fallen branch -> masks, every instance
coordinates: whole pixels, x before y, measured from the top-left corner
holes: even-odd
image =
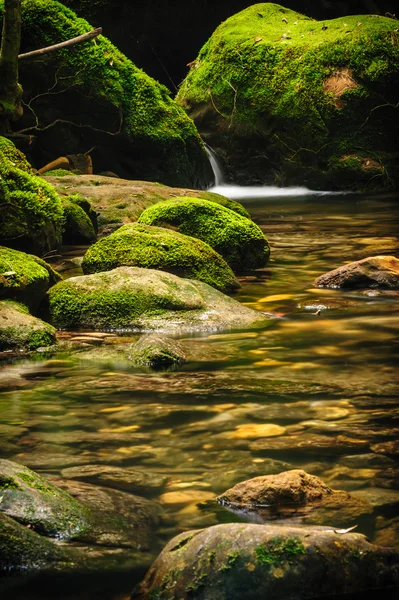
[[[102,33],[102,28],[97,28],[87,33],[57,44],[18,55],[19,60],[41,55],[52,53],[64,48],[73,46],[80,43],[96,37]]]

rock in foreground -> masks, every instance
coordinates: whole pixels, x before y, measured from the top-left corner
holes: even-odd
[[[71,278],[58,284],[49,290],[50,316],[55,326],[62,329],[89,329],[143,331],[203,331],[223,329],[237,329],[259,326],[268,322],[264,314],[245,307],[233,299],[226,296],[204,283],[180,278],[166,272],[134,267],[120,267],[114,270],[89,275]]]
[[[353,262],[333,270],[321,276],[315,280],[315,286],[319,287],[342,288],[352,289],[363,288],[399,288],[399,259],[393,256],[373,256],[362,260]]]
[[[35,350],[39,348],[53,345],[56,341],[55,328],[41,320],[30,315],[27,308],[23,305],[12,301],[0,301],[0,351],[9,350]]]
[[[234,523],[214,526],[203,530],[184,532],[169,542],[150,569],[142,583],[133,591],[132,600],[243,600],[290,600],[315,599],[386,588],[399,584],[399,553],[389,548],[383,548],[370,544],[362,534],[337,534],[331,529],[280,527],[268,525]]]

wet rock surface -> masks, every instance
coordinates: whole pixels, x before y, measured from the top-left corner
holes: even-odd
[[[132,600],[148,600],[155,597],[170,600],[194,598],[200,600],[240,600],[244,597],[250,600],[260,600],[266,597],[275,600],[293,598],[321,598],[370,590],[389,588],[399,584],[399,554],[392,549],[371,545],[364,536],[351,533],[342,535],[329,528],[299,528],[235,523],[220,525],[197,531],[191,531],[181,534],[169,542],[150,569],[142,583],[133,591]]]
[[[399,259],[393,256],[373,256],[342,266],[321,276],[315,280],[315,286],[320,287],[343,288],[355,289],[360,288],[395,288],[399,287]]]

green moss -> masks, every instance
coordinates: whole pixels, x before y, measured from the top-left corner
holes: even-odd
[[[256,560],[263,565],[275,566],[276,567],[288,562],[290,564],[294,563],[298,557],[306,553],[305,548],[300,538],[293,537],[291,538],[282,538],[276,537],[267,544],[263,544],[255,548]]]
[[[195,578],[192,583],[187,586],[187,591],[189,595],[193,592],[196,592],[201,588],[205,586],[208,575],[204,573],[196,577]]]
[[[30,315],[26,306],[12,301],[0,301],[0,313],[1,317],[0,324],[0,351],[20,349],[32,351],[38,348],[50,346],[54,344],[56,340],[54,327]]]
[[[62,207],[58,196],[53,187],[41,178],[31,174],[30,169],[24,163],[23,159],[13,160],[11,156],[15,150],[10,149],[10,144],[8,140],[4,144],[4,138],[0,138],[1,142],[0,147],[0,192],[2,199],[0,206],[0,242],[9,246],[21,248],[28,247],[34,251],[40,253],[56,248],[60,244],[63,219]]]
[[[267,240],[258,226],[250,220],[216,203],[195,198],[184,197],[162,202],[146,209],[139,217],[138,222],[149,225],[156,225],[175,229],[180,233],[200,239],[208,244],[221,255],[232,268],[239,271],[246,269],[263,267],[267,262],[270,252]]]
[[[58,52],[56,57],[58,72],[61,68],[71,94],[76,91],[97,104],[103,113],[114,114],[114,131],[121,127],[121,133],[129,137],[136,149],[156,159],[151,162],[155,172],[152,179],[183,185],[187,185],[198,178],[197,169],[204,170],[207,161],[204,148],[194,125],[181,108],[171,99],[169,89],[155,81],[138,68],[105,37],[101,35],[95,39]],[[22,0],[22,37],[26,50],[36,49],[63,41],[91,31],[91,25],[62,4],[54,0]],[[0,10],[4,3],[0,0]]]
[[[63,243],[84,243],[89,243],[95,241],[97,236],[91,220],[86,212],[79,204],[80,203],[74,201],[74,197],[71,196],[61,200],[64,213],[64,220]]]
[[[89,248],[83,259],[82,266],[84,273],[92,273],[102,271],[107,271],[120,266],[135,266],[166,271],[182,277],[200,280],[222,291],[229,291],[237,289],[239,285],[231,269],[221,256],[214,251],[209,245],[197,239],[166,229],[136,223],[123,226],[107,238],[103,238]]]
[[[297,184],[301,173],[316,180],[329,172],[328,159],[356,152],[360,148],[372,159],[382,161],[382,153],[389,148],[390,154],[382,162],[392,180],[398,180],[397,163],[399,64],[398,30],[395,20],[375,15],[351,15],[328,21],[319,22],[274,3],[252,5],[222,23],[203,47],[180,88],[177,99],[198,123],[211,113],[216,123],[213,132],[226,150],[237,171],[246,169],[271,182],[284,183],[296,177]],[[336,181],[335,187],[345,187],[347,182]]]
[[[3,477],[0,473],[0,490],[19,489],[20,486],[15,482],[13,478],[4,476]]]
[[[54,176],[62,177],[65,176],[75,175],[77,174],[73,172],[68,170],[59,168],[60,169],[55,169],[42,174],[41,173],[41,177]]]

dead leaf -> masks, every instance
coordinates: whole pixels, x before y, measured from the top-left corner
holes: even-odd
[[[255,43],[262,41],[263,38],[261,37],[255,37],[254,40]]]

